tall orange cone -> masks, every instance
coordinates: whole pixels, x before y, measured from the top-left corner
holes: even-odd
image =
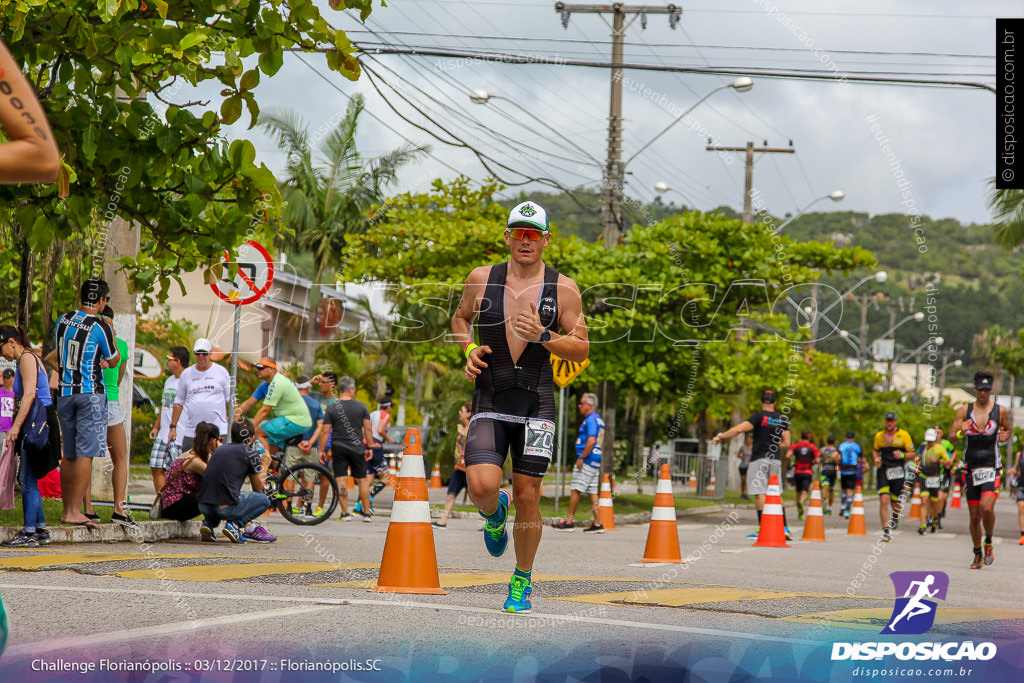
[[[398,470],[396,466],[396,462],[394,456],[391,456],[389,462],[389,479],[388,486],[395,489],[398,476]]]
[[[818,481],[814,481],[807,513],[803,535],[801,540],[808,541],[818,541],[822,542],[826,541],[823,517],[823,512],[820,489],[820,485]]]
[[[850,516],[847,535],[860,536],[867,536],[866,530],[863,503],[863,498],[861,485],[859,483],[856,487],[852,507],[850,511]]]
[[[921,507],[920,488],[919,484],[915,482],[910,511],[908,515],[908,519],[921,521]]]
[[[666,463],[661,466],[644,555],[642,562],[682,563],[672,488],[669,465]]]
[[[438,489],[442,488],[442,484],[439,463],[435,462],[433,468],[431,476],[429,488],[434,489]]]
[[[786,541],[782,499],[778,475],[771,475],[764,506],[762,512],[759,534],[753,546],[772,547],[789,547]]]
[[[415,432],[412,438],[408,438],[405,452],[404,465],[397,482],[393,507],[376,587],[373,591],[418,594],[445,594],[449,591],[441,590],[429,509],[425,471],[418,429],[410,428],[408,432]]]
[[[357,488],[356,485],[354,477],[353,478],[350,474],[347,479],[347,489],[349,490],[353,490]]]
[[[952,499],[949,507],[952,509],[962,509],[961,496],[961,486],[958,480],[955,484]]]
[[[605,474],[600,488],[599,509],[599,523],[607,530],[615,530],[615,523],[610,479],[608,474]]]
[[[711,497],[715,497],[716,483],[716,476],[714,468],[712,468],[710,478],[706,488],[706,496]]]
[[[688,484],[689,490],[694,492],[697,491],[697,482],[695,469],[691,467]]]

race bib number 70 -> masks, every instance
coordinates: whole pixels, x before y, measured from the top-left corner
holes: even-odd
[[[535,418],[531,418],[527,420],[524,438],[524,456],[539,458],[551,461],[554,446],[555,430],[555,422]]]

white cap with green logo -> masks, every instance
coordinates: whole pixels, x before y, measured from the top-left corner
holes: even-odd
[[[531,201],[526,201],[513,208],[508,218],[507,227],[511,228],[514,226],[537,229],[543,232],[549,232],[548,219],[545,211],[538,203]]]

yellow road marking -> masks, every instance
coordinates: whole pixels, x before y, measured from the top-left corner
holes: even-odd
[[[818,624],[824,622],[847,628],[880,631],[892,616],[892,607],[884,608],[838,610],[814,613],[809,613],[781,618],[786,621]],[[992,609],[939,606],[934,623],[941,624],[951,624],[969,622],[1013,620],[1024,620],[1024,610]]]
[[[306,573],[310,572],[333,571],[348,569],[378,567],[378,563],[339,563],[282,561],[274,562],[179,567],[160,569],[134,570],[114,573],[115,575],[128,578],[140,578],[163,579],[183,581],[210,582],[231,579],[248,578],[258,576]]]
[[[444,588],[456,588],[508,583],[511,574],[507,572],[500,573],[478,572],[439,573],[440,585]],[[622,578],[599,578],[583,576],[535,574],[532,578],[536,582],[564,581],[569,580],[632,582],[638,582],[638,579]],[[377,585],[374,579],[331,583],[315,584],[316,587],[367,589]]]
[[[49,566],[113,561],[153,559],[193,559],[210,558],[210,555],[178,554],[144,554],[140,552],[132,553],[64,553],[0,558],[0,569],[36,569]]]
[[[850,596],[843,594],[828,594],[805,592],[765,590],[761,589],[732,586],[689,584],[694,587],[591,594],[554,598],[554,599],[597,604],[636,604],[678,607],[693,604],[793,598],[820,598],[824,599],[851,598],[870,600],[886,599],[868,596]]]

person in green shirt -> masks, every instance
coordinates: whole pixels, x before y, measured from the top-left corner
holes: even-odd
[[[259,401],[263,403],[253,420],[256,430],[256,439],[261,441],[271,454],[276,453],[284,448],[287,441],[293,437],[303,435],[313,424],[309,409],[293,382],[277,370],[276,361],[270,357],[264,357],[253,365],[258,377],[263,381],[254,392],[251,397],[241,404],[236,412],[236,416],[243,415]],[[268,455],[263,455],[263,468],[269,467],[270,459]],[[272,418],[267,420],[272,409],[276,415]]]
[[[952,463],[948,452],[941,442],[934,428],[928,428],[925,433],[925,445],[921,460],[921,470],[920,474],[924,481],[921,494],[922,500],[922,524],[918,531],[922,535],[926,533],[930,527],[932,534],[937,531],[939,517],[943,509],[947,492],[941,487],[941,481],[945,470]]]

